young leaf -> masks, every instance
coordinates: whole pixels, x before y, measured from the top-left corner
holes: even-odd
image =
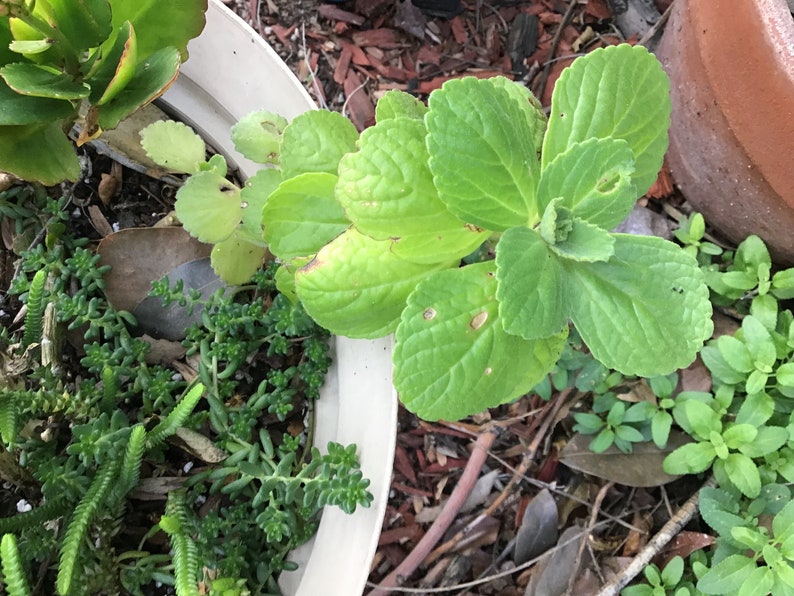
[[[750,373],[754,368],[752,356],[745,343],[733,336],[724,335],[717,338],[716,345],[724,361],[735,371],[743,373]]]
[[[731,449],[737,449],[744,445],[752,442],[758,436],[758,429],[750,424],[732,424],[727,427],[722,434],[724,440],[727,446]]]
[[[205,163],[205,144],[201,137],[184,123],[168,120],[154,122],[140,131],[141,145],[149,158],[159,165],[173,171],[192,174],[199,171],[199,164]]]
[[[643,195],[655,180],[667,147],[667,132],[670,112],[669,81],[656,58],[643,47],[624,44],[597,50],[578,59],[562,73],[554,88],[548,128],[542,151],[542,165],[544,169],[555,158],[574,144],[592,138],[612,138],[626,140],[634,155],[635,171],[632,177],[636,186],[637,197]]]
[[[487,229],[501,231],[514,226],[525,225],[538,219],[535,194],[539,170],[532,132],[526,113],[532,107],[519,104],[507,91],[491,81],[466,77],[449,81],[429,97],[429,111],[425,119],[428,131],[427,146],[430,156],[429,164],[441,198],[451,211],[464,221]]]
[[[540,226],[541,234],[548,244],[553,252],[566,259],[585,262],[606,261],[614,254],[614,238],[609,232],[574,216],[572,212],[561,204],[561,199],[555,199],[547,207],[542,217]]]
[[[590,263],[561,260],[565,290],[570,310],[570,318],[595,357],[607,366],[623,373],[650,376],[667,373],[690,364],[705,340],[712,334],[711,307],[708,290],[696,261],[673,244],[661,238],[615,234],[615,254],[609,261]]]
[[[789,433],[786,428],[774,426],[764,426],[759,428],[757,434],[752,440],[739,447],[739,450],[745,455],[751,458],[763,457],[765,455],[775,452],[787,442],[789,438]]]
[[[561,280],[562,270],[557,256],[551,252],[546,242],[534,231],[524,226],[507,229],[496,246],[496,274],[498,285],[496,293],[502,325],[507,332],[528,339],[537,339],[550,336],[560,332],[567,322],[567,312]]]
[[[83,0],[76,2],[65,0],[50,0],[51,17],[60,31],[68,40],[70,45],[77,50],[84,50],[98,46],[111,34],[111,8],[107,0]]]
[[[226,179],[223,172],[211,170],[199,172],[188,178],[177,194],[175,209],[177,216],[188,231],[202,242],[217,243],[229,238],[240,223],[242,216],[240,189]]]
[[[355,151],[358,134],[353,124],[341,114],[324,110],[311,110],[294,118],[284,131],[281,148],[281,167],[285,179],[307,172],[323,172],[336,175],[341,158],[346,154]]]
[[[736,554],[729,556],[712,566],[706,574],[700,578],[697,584],[697,589],[707,594],[727,594],[737,592],[742,585],[757,567],[754,560],[743,555]]]
[[[285,117],[263,110],[249,113],[231,127],[231,138],[236,149],[247,158],[260,164],[279,164],[279,151],[282,135],[288,123]]]
[[[745,344],[753,359],[755,368],[762,372],[769,373],[776,361],[777,357],[777,353],[771,335],[764,325],[755,317],[751,315],[745,317],[742,322],[742,336]]]
[[[264,228],[264,236],[272,252],[281,259],[288,259],[299,256],[311,256],[350,226],[341,205],[334,199],[334,189],[337,177],[327,173],[313,172],[299,175],[293,178],[285,179],[268,198],[262,211],[262,221]]]
[[[496,286],[493,263],[487,262],[435,273],[422,282],[410,296],[396,333],[394,383],[405,406],[425,419],[432,420],[442,418],[455,420],[514,399],[528,391],[548,372],[559,357],[565,342],[567,330],[550,337],[536,340],[526,340],[506,333],[502,327],[495,298]]]
[[[745,495],[750,498],[755,498],[760,494],[761,486],[761,482],[758,469],[749,457],[741,453],[730,453],[725,460],[718,460],[717,465],[723,464],[725,473],[734,485]]]
[[[746,380],[746,375],[734,369],[725,358],[719,346],[719,340],[727,336],[721,336],[716,343],[712,342],[701,350],[700,355],[704,363],[714,377],[723,383],[733,385],[741,383]]]
[[[612,229],[624,220],[632,210],[637,198],[637,190],[631,176],[634,171],[634,156],[626,140],[608,138],[593,138],[573,144],[542,169],[538,190],[538,208],[542,213],[554,198],[560,198],[561,204],[571,210],[578,217],[592,224],[607,230]]]
[[[92,90],[88,100],[97,105],[101,105],[113,99],[129,82],[133,76],[137,65],[137,38],[133,27],[129,22],[125,22],[120,29],[114,43],[100,53],[99,59],[86,78]]]
[[[665,458],[663,465],[664,471],[669,474],[691,474],[703,472],[710,467],[716,455],[714,447],[709,443],[689,443],[676,449]]]
[[[488,233],[466,224],[451,213],[438,197],[431,172],[427,165],[426,130],[421,120],[401,118],[393,118],[368,129],[361,135],[359,151],[345,156],[340,163],[336,196],[350,219],[359,231],[378,240],[399,239],[395,246],[399,255],[410,260],[420,259],[424,262],[437,262],[467,255],[486,239]],[[418,250],[408,244],[418,243]]]
[[[427,112],[427,107],[417,98],[405,92],[398,90],[388,90],[378,101],[376,107],[376,122],[379,123],[389,119],[402,117],[423,120],[424,116]]]
[[[456,265],[457,261],[428,265],[421,265],[402,260],[388,250],[389,241],[376,241],[351,228],[320,249],[313,261],[296,273],[297,293],[308,314],[322,326],[334,333],[351,337],[373,338],[388,335],[396,328],[407,297],[420,281],[432,272]]]

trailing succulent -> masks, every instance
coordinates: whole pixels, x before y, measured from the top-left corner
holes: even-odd
[[[282,263],[277,278],[281,291],[298,299],[311,317],[331,332],[356,338],[373,338],[395,333],[394,382],[406,407],[422,417],[456,419],[517,398],[544,379],[560,357],[571,323],[594,356],[608,367],[629,374],[648,376],[667,374],[690,363],[712,331],[710,295],[696,258],[668,240],[610,232],[654,181],[666,149],[670,109],[667,78],[656,59],[642,48],[624,45],[593,51],[566,69],[555,86],[549,119],[527,88],[500,77],[484,80],[468,77],[450,81],[430,95],[427,107],[403,92],[390,91],[377,103],[376,124],[360,135],[340,114],[313,110],[288,123],[275,114],[255,113],[241,120],[231,133],[239,151],[268,166],[240,187],[226,180],[226,162],[218,155],[205,162],[203,145],[182,125],[158,122],[142,132],[144,147],[157,162],[192,175],[178,192],[176,209],[187,230],[202,240],[214,243],[213,262],[221,277],[238,283],[252,272],[267,247]]]

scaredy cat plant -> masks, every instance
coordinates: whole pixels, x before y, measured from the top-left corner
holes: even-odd
[[[223,243],[243,229],[255,246],[261,208],[264,242],[282,264],[279,280],[282,291],[297,297],[314,320],[334,333],[356,338],[375,338],[395,332],[394,383],[405,406],[422,417],[455,419],[513,400],[535,386],[557,362],[572,323],[598,361],[623,373],[653,377],[688,365],[712,331],[710,296],[695,259],[676,245],[661,238],[611,233],[655,180],[666,148],[669,117],[668,81],[657,60],[643,48],[623,45],[594,51],[566,68],[555,86],[549,119],[527,88],[500,77],[483,80],[469,77],[449,81],[430,95],[427,107],[406,93],[390,91],[377,103],[376,124],[359,135],[341,115],[317,110],[297,117],[280,132],[282,122],[265,113],[252,115],[236,126],[237,148],[273,167],[262,170],[241,189],[224,179],[226,166],[215,168],[195,151],[201,165],[178,193],[177,210],[187,229],[203,240]]]
[[[152,0],[0,0],[0,170],[10,172],[24,179],[52,185],[66,179],[76,179],[80,172],[78,157],[67,134],[78,117],[82,118],[81,142],[94,138],[104,129],[114,128],[124,118],[161,95],[177,75],[180,63],[187,58],[186,43],[203,30],[207,0],[179,0],[167,2]]]

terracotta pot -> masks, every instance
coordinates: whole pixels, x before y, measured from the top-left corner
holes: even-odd
[[[674,178],[687,199],[721,235],[734,242],[739,242],[750,234],[757,234],[767,242],[776,262],[789,265],[794,263],[794,67],[794,23],[786,0],[677,0],[656,54],[671,78],[672,116],[668,162]]]

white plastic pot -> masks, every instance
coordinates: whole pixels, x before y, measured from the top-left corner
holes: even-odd
[[[291,559],[299,564],[299,571],[282,573],[279,583],[285,594],[300,596],[355,596],[362,593],[377,545],[389,491],[396,434],[397,399],[392,383],[391,340],[353,340],[336,336],[333,343],[334,362],[316,406],[315,444],[322,450],[329,441],[357,444],[364,476],[369,479],[374,501],[369,509],[359,508],[352,516],[332,507],[324,511],[318,532],[313,540],[293,552]],[[238,167],[244,178],[253,175],[261,166],[245,159],[235,151],[229,135],[230,128],[239,118],[253,111],[264,109],[284,115],[288,119],[316,107],[304,88],[270,46],[252,29],[218,0],[209,0],[206,29],[188,45],[190,57],[182,67],[179,77],[160,101],[203,135],[206,140]]]

